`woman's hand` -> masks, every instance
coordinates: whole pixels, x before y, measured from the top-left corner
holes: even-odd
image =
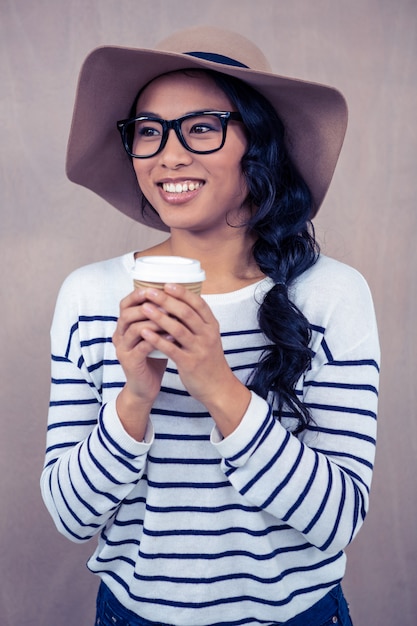
[[[176,364],[179,375],[187,391],[208,409],[223,436],[230,434],[240,422],[249,404],[251,396],[249,391],[233,374],[224,356],[218,323],[207,303],[199,296],[180,285],[166,284],[164,290],[146,289],[143,295],[144,301],[140,308],[143,315],[147,318],[148,322],[139,324],[137,328],[146,346],[158,349],[165,354]]]
[[[145,295],[143,291],[135,290],[120,302],[120,314],[113,339],[117,357],[124,371],[126,378],[126,384],[117,399],[116,406],[119,417],[124,427],[131,436],[141,441],[144,437],[150,411],[160,388],[167,361],[163,359],[151,359],[147,357],[154,347],[142,337],[142,332],[146,327],[154,332],[160,331],[157,325],[148,319],[143,309]]]

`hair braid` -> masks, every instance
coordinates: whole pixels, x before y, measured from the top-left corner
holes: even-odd
[[[248,149],[242,160],[242,167],[249,189],[249,200],[256,209],[247,226],[256,237],[252,252],[260,270],[275,282],[260,305],[258,316],[260,328],[271,343],[265,350],[247,385],[265,399],[271,393],[275,394],[280,419],[288,409],[298,420],[297,432],[302,431],[311,419],[308,409],[297,396],[295,387],[298,380],[311,364],[311,352],[309,346],[311,331],[309,322],[291,300],[288,291],[294,280],[315,263],[319,255],[319,248],[314,237],[314,230],[309,218],[311,207],[311,194],[306,184],[290,159],[284,140],[284,127],[270,103],[260,94],[240,81],[219,75],[213,77],[218,85],[229,97],[241,113],[248,134]]]

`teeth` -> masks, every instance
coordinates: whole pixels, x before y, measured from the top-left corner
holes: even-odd
[[[162,186],[164,191],[171,193],[179,193],[196,190],[202,186],[202,182],[192,182],[186,183],[163,183]]]

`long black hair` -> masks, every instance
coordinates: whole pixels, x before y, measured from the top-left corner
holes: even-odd
[[[288,288],[299,276],[318,260],[319,248],[314,236],[314,230],[310,220],[312,201],[310,190],[292,161],[285,143],[285,127],[269,101],[248,85],[237,79],[214,72],[209,72],[219,88],[226,94],[240,113],[247,132],[248,148],[242,159],[242,168],[249,191],[247,200],[254,208],[252,216],[246,225],[255,236],[253,256],[261,271],[272,279],[275,284],[266,294],[259,308],[258,317],[260,328],[270,343],[248,381],[248,386],[263,398],[267,398],[270,393],[275,395],[279,419],[288,411],[298,419],[297,433],[303,431],[311,419],[308,409],[297,396],[295,389],[297,381],[310,366],[312,354],[309,346],[311,330],[308,320],[289,298]]]
[[[269,290],[260,304],[258,318],[260,328],[270,343],[264,352],[247,383],[248,387],[264,398],[274,394],[279,420],[287,412],[298,419],[294,432],[298,433],[305,429],[311,419],[308,409],[298,397],[295,388],[298,380],[309,367],[311,362],[311,352],[309,346],[311,331],[308,320],[289,298],[288,289],[295,279],[315,263],[319,255],[319,248],[314,236],[314,230],[310,220],[312,201],[310,190],[292,161],[285,143],[285,127],[274,108],[266,98],[241,80],[214,71],[190,70],[191,75],[202,73],[211,77],[219,88],[225,93],[241,115],[248,141],[248,146],[240,164],[248,187],[248,196],[245,203],[253,207],[252,217],[243,225],[254,235],[253,256],[261,271],[273,280],[274,286]],[[142,195],[142,213],[154,209]],[[135,115],[137,101],[145,86],[137,95],[131,109],[131,118]]]

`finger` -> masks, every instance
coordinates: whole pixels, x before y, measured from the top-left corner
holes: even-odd
[[[210,309],[203,299],[197,294],[191,292],[181,285],[167,285],[164,290],[152,289],[145,290],[146,301],[152,303],[169,315],[177,318],[194,332],[197,330],[195,325],[203,323],[212,323],[215,318]],[[159,318],[152,314],[152,319],[159,321]],[[149,316],[150,309],[143,308]]]
[[[164,292],[188,304],[198,313],[204,322],[209,323],[213,318],[213,314],[210,308],[203,298],[198,294],[188,289],[182,285],[173,283],[167,283],[164,287]]]
[[[144,328],[142,332],[143,338],[143,343],[151,346],[151,350],[158,350],[170,358],[175,362],[178,356],[178,352],[181,348],[172,335],[165,333],[164,334],[156,333],[149,328]]]
[[[156,333],[162,333],[165,331],[154,322],[150,320],[130,324],[126,330],[122,333],[115,333],[116,337],[116,341],[118,340],[123,349],[127,351],[133,350],[142,340],[143,337],[142,332],[145,327]]]
[[[177,342],[183,345],[186,340],[202,332],[202,328],[204,324],[198,314],[190,307],[186,304],[175,300],[169,307],[170,311],[161,308],[150,302],[146,302],[143,306],[144,311],[150,320],[157,324],[164,332],[173,336]]]
[[[136,290],[123,299],[120,304],[120,312],[117,324],[117,332],[122,335],[126,333],[131,326],[136,323],[147,320],[148,318],[142,306],[146,299],[144,290]]]
[[[120,303],[120,309],[123,310],[132,306],[136,306],[143,303],[146,298],[144,289],[135,289],[122,299]]]
[[[183,349],[187,352],[196,354],[202,351],[208,353],[218,344],[220,336],[220,331],[218,322],[213,316],[210,323],[204,322],[195,310],[182,301],[175,301],[173,306],[170,305],[170,309],[174,312],[174,315],[166,313],[166,311],[152,303],[146,302],[143,307],[148,317],[169,335],[173,337],[175,344]],[[159,344],[155,344],[155,346],[174,360],[176,358],[173,352],[173,348],[169,348],[171,352],[166,352],[164,347]],[[148,333],[148,329],[144,328],[145,333],[141,332],[143,337],[153,342],[155,338],[151,339]],[[167,301],[165,306],[168,306]]]

